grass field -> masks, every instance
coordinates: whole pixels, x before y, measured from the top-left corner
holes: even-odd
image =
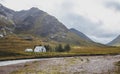
[[[120,48],[118,47],[106,47],[102,48],[94,47],[76,47],[78,48],[74,47],[73,47],[70,52],[52,52],[40,53],[36,53],[32,52],[34,53],[30,53],[22,52],[18,53],[14,52],[16,53],[12,52],[14,53],[8,52],[0,52],[4,54],[1,56],[0,55],[0,60],[5,60],[20,59],[35,58],[44,58],[59,57],[63,57],[78,56],[83,56],[81,55],[87,56],[102,55],[115,55],[120,54]],[[5,54],[9,54],[7,55],[3,55]]]
[[[43,58],[58,57],[65,57],[72,56],[87,55],[101,55],[116,54],[120,54],[120,47],[92,47],[94,46],[88,47],[89,46],[85,47],[75,46],[72,45],[71,47],[71,51],[67,52],[54,52],[38,53],[26,53],[25,50],[27,48],[31,48],[33,49],[35,45],[38,45],[43,44],[39,39],[35,38],[33,39],[35,40],[30,41],[22,39],[16,36],[7,36],[9,37],[1,38],[0,39],[0,60],[7,60],[18,59],[33,58]],[[56,43],[52,42],[51,43],[50,42],[51,46],[56,46]],[[44,43],[44,44],[48,44],[46,43],[48,42]]]
[[[73,53],[86,54],[120,54],[120,47],[73,47],[73,50],[69,51]]]

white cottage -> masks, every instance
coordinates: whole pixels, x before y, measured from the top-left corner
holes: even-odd
[[[46,48],[43,46],[37,46],[34,48],[34,52],[46,52]]]
[[[2,34],[0,34],[1,39],[3,37],[5,36]]]
[[[33,49],[29,48],[25,49],[25,52],[33,52]]]

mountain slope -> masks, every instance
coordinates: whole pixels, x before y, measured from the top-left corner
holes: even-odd
[[[5,35],[9,33],[9,34],[12,33],[13,29],[14,31],[15,25],[13,19],[12,21],[12,16],[14,15],[11,15],[15,12],[12,10],[7,8],[0,4],[0,34],[4,34]]]
[[[115,46],[120,46],[120,35],[118,36],[113,40],[106,45]]]
[[[0,58],[4,57],[15,56],[13,57],[20,55],[22,55],[23,54],[25,49],[28,48],[34,48],[35,45],[40,45],[41,44],[40,40],[35,40],[37,39],[31,40],[27,40],[20,38],[17,36],[13,35],[9,35],[9,36],[2,38],[0,38]]]
[[[81,37],[81,38],[85,40],[92,41],[91,39],[81,32],[73,28],[71,28],[70,31],[76,34]]]
[[[85,35],[81,33],[82,34],[75,33],[70,31],[65,25],[60,22],[53,16],[52,16],[45,12],[34,7],[28,10],[16,11],[10,9],[5,7],[2,5],[0,8],[0,13],[1,11],[0,15],[2,15],[6,19],[5,21],[10,23],[7,24],[8,27],[6,28],[13,29],[9,31],[11,32],[10,33],[12,32],[13,33],[19,36],[19,35],[23,36],[28,35],[36,37],[43,38],[48,42],[52,40],[57,42],[60,43],[67,43],[76,45],[87,46],[100,46],[102,45],[91,41],[89,38],[85,37]],[[5,23],[2,24],[0,24],[1,25],[5,25],[5,26],[2,27],[6,27]],[[1,22],[3,22],[3,20],[0,19]],[[13,25],[12,26],[8,26],[9,25]]]
[[[18,33],[32,33],[36,35],[39,35],[45,37],[51,34],[54,34],[58,32],[67,32],[67,28],[55,18],[56,17],[51,16],[45,12],[42,11],[36,8],[32,8],[26,11],[22,11],[18,12],[14,15],[14,19],[16,24],[16,28],[15,32]]]

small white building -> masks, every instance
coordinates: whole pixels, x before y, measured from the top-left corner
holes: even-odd
[[[5,36],[2,34],[0,34],[1,39],[3,37]]]
[[[25,52],[33,52],[33,49],[29,48],[25,49]]]
[[[34,52],[46,52],[46,48],[43,46],[37,46],[34,48]]]

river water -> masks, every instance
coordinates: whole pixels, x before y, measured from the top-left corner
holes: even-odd
[[[4,66],[16,64],[29,62],[41,60],[43,59],[26,59],[24,60],[18,60],[6,61],[0,61],[0,66]]]

